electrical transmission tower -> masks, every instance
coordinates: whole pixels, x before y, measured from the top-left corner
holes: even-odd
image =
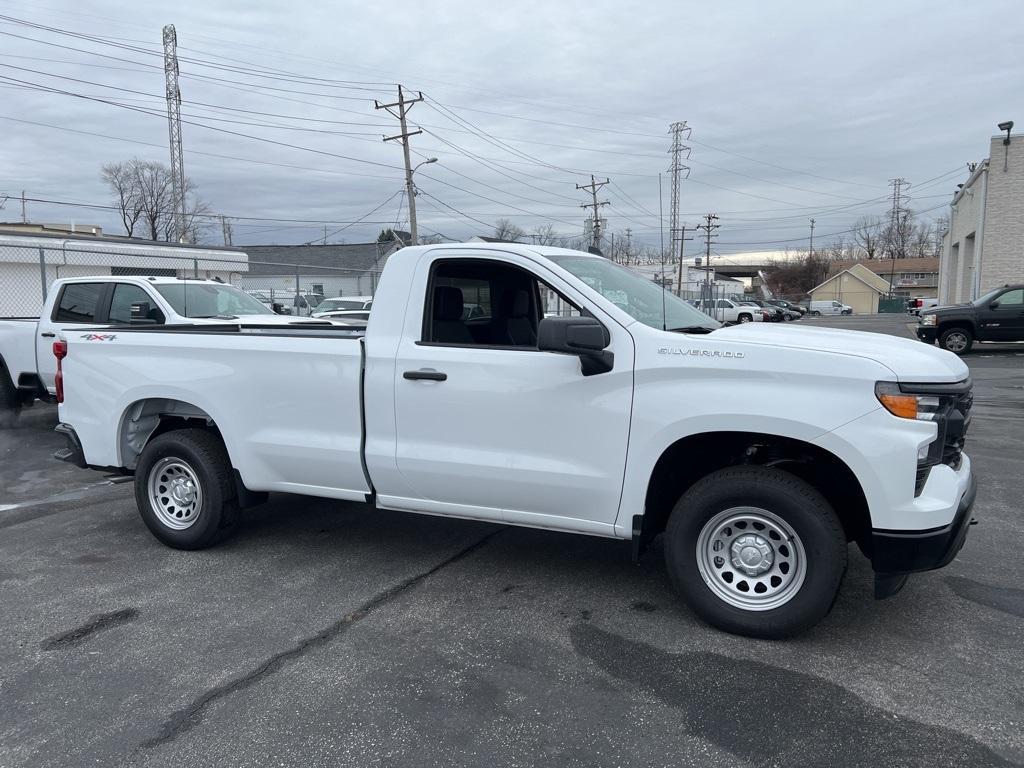
[[[683,140],[689,138],[690,130],[687,126],[685,121],[670,124],[670,133],[672,137],[672,145],[669,151],[671,162],[669,169],[671,176],[670,209],[670,246],[671,260],[682,260],[683,242],[683,235],[679,220],[680,214],[680,183],[682,179],[688,178],[690,168],[682,163],[684,159],[689,159],[691,149],[683,144]]]
[[[176,31],[174,25],[165,25],[162,30],[169,139],[173,229],[173,235],[176,242],[184,242],[186,237],[185,206],[185,198],[186,194],[183,155],[181,119],[180,115],[181,95],[178,81],[179,71],[176,47]]]
[[[225,246],[232,246],[233,228],[230,219],[223,215],[219,216],[222,228],[223,240]]]
[[[910,186],[904,178],[889,179],[889,184],[893,188],[888,237],[888,243],[890,258],[894,259],[906,257],[906,244],[903,229],[908,210],[903,206],[903,188]]]
[[[384,137],[384,141],[400,141],[403,147],[406,181],[406,194],[408,202],[411,245],[418,245],[418,240],[415,195],[409,141],[409,137],[423,133],[419,129],[412,131],[408,131],[407,116],[408,112],[412,105],[424,100],[422,91],[414,98],[408,98],[403,89],[403,85],[398,84],[398,101],[388,104],[383,104],[375,100],[375,108],[385,110],[400,121],[401,134]]]
[[[577,184],[575,189],[590,191],[592,196],[592,203],[580,204],[583,209],[589,208],[593,208],[592,229],[592,244],[594,248],[600,249],[601,233],[600,206],[609,205],[609,201],[597,201],[597,191],[611,182],[607,178],[602,182],[597,182],[592,174],[590,184],[582,185]]]

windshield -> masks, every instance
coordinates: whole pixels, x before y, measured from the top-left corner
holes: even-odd
[[[580,279],[639,322],[652,328],[669,330],[696,327],[711,329],[720,328],[721,324],[696,308],[638,273],[601,257],[582,255],[560,255],[547,256],[553,261]]]
[[[316,307],[318,311],[360,310],[364,309],[364,301],[360,300],[333,298],[322,300]]]
[[[221,316],[231,316],[273,314],[269,309],[251,296],[233,286],[205,283],[191,283],[183,282],[159,284],[154,287],[168,302],[179,315],[192,318],[203,318]]]
[[[1001,287],[992,290],[970,303],[979,308],[985,306],[995,299],[1004,289],[1006,287]]]

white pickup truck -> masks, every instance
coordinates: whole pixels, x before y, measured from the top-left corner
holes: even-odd
[[[293,324],[296,317],[280,318],[267,307],[237,288],[215,281],[183,279],[171,277],[128,277],[97,276],[55,280],[49,288],[41,317],[0,318],[0,420],[25,405],[30,405],[37,399],[52,400],[55,395],[56,361],[52,352],[52,343],[61,333],[77,328],[101,329],[140,326],[223,323],[227,319],[264,324]]]
[[[727,631],[762,637],[782,637],[811,627],[829,612],[847,567],[848,542],[855,540],[874,565],[878,598],[897,592],[909,572],[941,567],[953,559],[966,537],[975,491],[970,459],[962,451],[971,403],[969,371],[956,355],[909,340],[868,333],[753,323],[726,328],[643,277],[598,256],[562,249],[513,245],[468,244],[409,247],[387,261],[366,330],[239,326],[118,328],[116,332],[66,331],[55,346],[63,389],[58,430],[69,440],[59,457],[85,467],[133,474],[141,519],[162,543],[181,549],[206,548],[227,534],[243,509],[275,491],[365,502],[378,508],[482,520],[631,540],[635,557],[662,531],[668,572],[680,593],[700,617]],[[476,304],[482,312],[464,319],[464,305]]]

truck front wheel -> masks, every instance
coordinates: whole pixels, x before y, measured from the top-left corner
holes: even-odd
[[[190,550],[207,548],[221,540],[229,531],[235,520],[236,494],[227,453],[220,439],[211,432],[201,429],[183,429],[162,434],[152,440],[142,452],[135,474],[135,492],[138,510],[145,524],[157,539],[171,548]]]
[[[971,332],[965,328],[959,327],[952,327],[943,331],[939,337],[939,344],[942,348],[960,355],[968,353],[972,347],[973,339]]]
[[[731,633],[769,639],[789,636],[811,628],[829,612],[838,592],[847,564],[847,540],[835,512],[817,490],[796,476],[777,469],[747,466],[719,470],[698,481],[682,496],[672,512],[665,534],[665,554],[669,576],[688,604],[705,622]]]

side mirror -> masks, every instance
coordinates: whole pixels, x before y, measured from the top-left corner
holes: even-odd
[[[989,307],[991,309],[996,309],[1000,306],[1000,302],[997,300],[990,302]]]
[[[130,307],[130,323],[141,325],[157,324],[157,321],[150,317],[151,307],[150,302],[144,301],[132,303]]]
[[[614,363],[614,355],[605,348],[612,342],[608,330],[595,318],[584,316],[546,317],[541,320],[538,329],[538,349],[545,351],[575,355],[580,358],[583,375],[587,376],[610,371]]]

